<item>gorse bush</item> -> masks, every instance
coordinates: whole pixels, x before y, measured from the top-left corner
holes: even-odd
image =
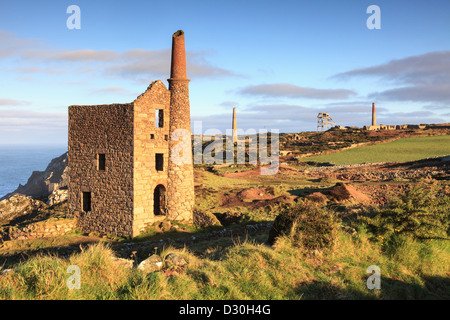
[[[438,239],[442,239],[449,240],[450,216],[450,196],[439,194],[434,186],[413,186],[411,190],[404,195],[397,197],[393,197],[389,203],[385,206],[376,210],[372,217],[360,217],[359,220],[367,225],[367,230],[373,234],[374,239],[385,242],[389,242],[394,245],[401,243],[403,239],[410,237],[417,240]]]
[[[323,249],[332,247],[336,236],[336,232],[338,225],[334,212],[330,212],[325,208],[312,202],[306,200],[288,207],[281,213],[277,216],[269,233],[268,243],[273,245],[277,237],[285,235],[290,237],[295,245],[309,249]]]

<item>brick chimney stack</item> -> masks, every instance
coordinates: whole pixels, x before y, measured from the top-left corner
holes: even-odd
[[[184,32],[180,30],[173,34],[172,41],[171,77],[168,81],[171,94],[170,102],[169,141],[168,177],[166,202],[167,206],[167,215],[169,219],[189,221],[193,219],[194,193],[194,182],[192,152],[191,127],[190,122],[189,81],[186,75],[186,61]]]
[[[375,107],[375,103],[372,103],[372,126],[376,126],[376,114]]]
[[[172,41],[172,45],[171,68],[171,79],[187,79],[186,66],[185,42],[184,34],[183,30],[179,30],[173,34]]]

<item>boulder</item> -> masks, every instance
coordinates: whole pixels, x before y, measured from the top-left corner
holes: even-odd
[[[66,189],[56,189],[58,190],[54,190],[48,197],[48,199],[47,204],[51,206],[67,201],[68,197],[68,190]]]
[[[12,272],[14,270],[12,269],[5,269],[1,270],[1,271],[0,275],[4,275],[5,273],[5,275]]]
[[[145,273],[149,273],[161,270],[163,263],[163,261],[159,255],[154,254],[145,260],[144,260],[138,265],[138,269],[143,271]]]
[[[187,264],[186,260],[182,257],[174,253],[169,253],[165,258],[165,263],[166,267],[182,267],[186,265]]]
[[[193,214],[193,222],[196,226],[204,228],[204,227],[217,226],[221,226],[220,222],[215,215],[207,211],[201,211],[195,210]]]
[[[348,226],[346,226],[342,225],[341,227],[343,231],[351,235],[352,236],[354,236],[358,234],[357,230],[355,228]]]
[[[112,258],[114,264],[116,264],[129,269],[132,269],[134,265],[134,261],[129,259],[126,259],[115,257]]]
[[[9,198],[4,200],[0,201],[0,224],[4,224],[22,216],[29,215],[48,206],[43,202],[39,200],[33,199],[24,195],[16,194]]]
[[[167,232],[171,230],[172,226],[170,222],[171,221],[161,221],[163,222],[159,223],[158,228],[163,232]]]

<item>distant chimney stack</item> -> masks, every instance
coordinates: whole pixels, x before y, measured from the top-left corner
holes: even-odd
[[[376,116],[375,103],[372,103],[372,126],[376,126]]]
[[[233,108],[232,126],[233,134],[233,142],[236,143],[237,143],[237,130],[236,113],[236,108]]]

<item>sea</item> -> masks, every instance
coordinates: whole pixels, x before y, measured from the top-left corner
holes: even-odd
[[[25,185],[28,179],[31,175],[33,171],[44,171],[51,160],[64,154],[67,150],[67,146],[63,146],[15,145],[0,145],[0,198],[16,189],[20,184]]]

